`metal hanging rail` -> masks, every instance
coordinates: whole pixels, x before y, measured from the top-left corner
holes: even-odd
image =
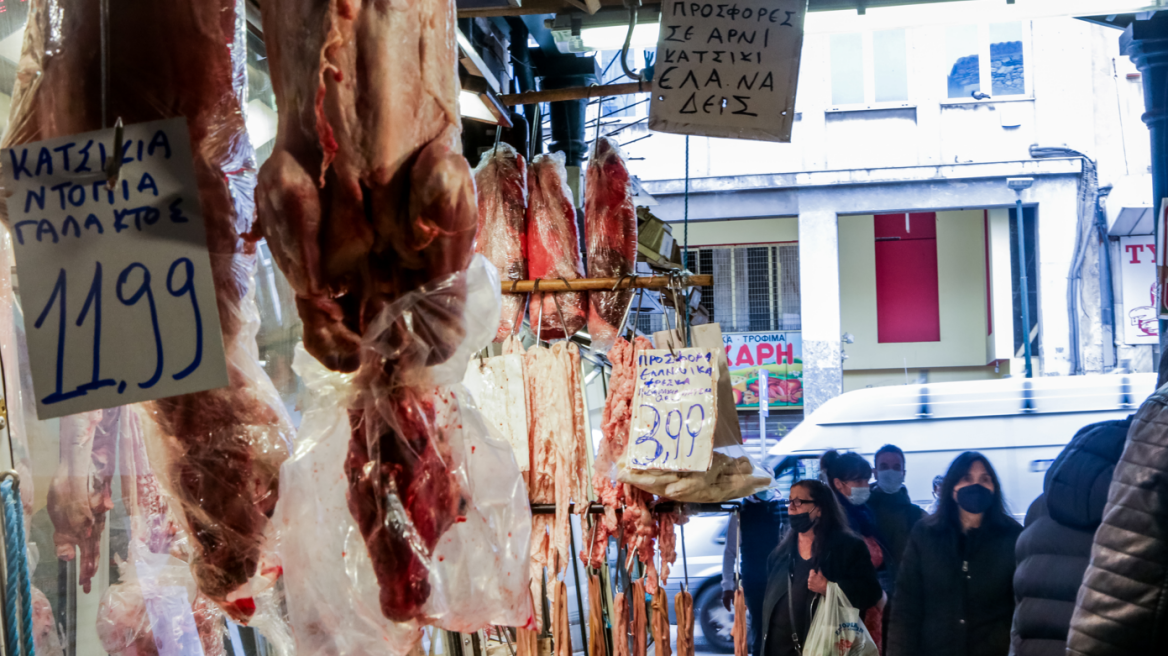
[[[621,289],[666,289],[679,284],[684,287],[695,286],[713,286],[713,275],[709,274],[696,275],[666,276],[649,276],[614,278],[585,278],[569,280],[562,279],[548,280],[505,280],[501,282],[502,293],[514,293],[553,292],[594,290],[609,291]]]

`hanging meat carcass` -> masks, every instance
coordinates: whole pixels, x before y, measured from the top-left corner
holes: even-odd
[[[528,273],[534,279],[545,280],[563,279],[569,281],[584,277],[575,211],[568,183],[564,153],[551,153],[537,156],[532,160],[528,180]],[[587,292],[566,292],[548,293],[538,292],[531,295],[529,315],[533,329],[543,341],[570,337],[584,326],[587,318]]]
[[[307,351],[332,370],[358,373],[359,398],[351,411],[352,439],[345,467],[349,487],[348,504],[364,538],[380,586],[382,614],[395,622],[421,618],[429,592],[430,555],[442,533],[465,516],[468,494],[448,469],[451,454],[446,434],[451,398],[426,382],[424,369],[447,360],[464,338],[465,280],[458,276],[472,257],[477,215],[473,175],[460,151],[454,5],[450,0],[422,0],[406,3],[299,0],[265,0],[262,19],[281,124],[273,153],[262,169],[257,199],[261,226],[276,259],[295,292]],[[394,304],[414,291],[407,309]]]
[[[497,268],[502,281],[527,279],[527,175],[525,159],[509,144],[501,142],[493,149],[483,154],[481,161],[475,171],[479,217],[475,251],[482,254]],[[516,331],[517,325],[521,323],[525,296],[516,294],[503,294],[500,321],[495,341],[500,343]]]
[[[614,140],[604,137],[597,141],[587,169],[585,195],[585,232],[588,275],[592,278],[621,278],[635,273],[637,254],[637,219],[630,175],[618,144]],[[589,293],[588,328],[594,351],[608,352],[619,336],[626,310],[631,302],[633,290],[626,289],[615,291],[593,291]]]
[[[126,0],[110,4],[107,17],[101,17],[101,0],[32,0],[4,147],[103,128],[119,117],[128,124],[182,116],[188,124],[228,366],[230,387],[160,400],[148,405],[160,430],[157,470],[164,475],[193,539],[191,562],[200,589],[237,619],[246,619],[254,609],[248,582],[258,569],[267,519],[276,503],[278,469],[287,454],[293,431],[281,401],[255,357],[258,316],[249,294],[257,236],[250,230],[253,214],[254,153],[246,136],[241,100],[247,90],[242,0]],[[108,46],[108,69],[102,72],[102,43]],[[103,40],[101,25],[108,27],[108,38]]]

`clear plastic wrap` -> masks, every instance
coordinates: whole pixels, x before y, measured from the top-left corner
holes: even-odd
[[[294,366],[308,390],[303,401],[304,415],[296,451],[281,472],[282,494],[275,521],[280,528],[279,552],[285,568],[288,608],[301,656],[362,654],[388,649],[391,653],[406,654],[419,639],[422,622],[450,630],[472,632],[493,624],[527,626],[532,620],[527,567],[531,520],[526,492],[509,445],[492,435],[460,383],[471,354],[492,340],[497,325],[498,279],[485,259],[477,258],[469,271],[406,296],[387,308],[376,324],[384,330],[402,324],[396,320],[405,313],[413,317],[415,330],[425,330],[423,319],[439,304],[437,289],[460,284],[467,295],[465,339],[443,364],[409,372],[410,386],[371,394],[360,376],[329,371],[303,351],[298,351]],[[368,450],[376,444],[356,442],[351,413],[361,411],[365,424],[404,426],[404,416],[425,417],[430,450],[413,460],[380,460]],[[431,478],[419,489],[401,472],[380,478],[382,467],[405,469],[426,457],[434,458]],[[405,610],[405,602],[416,604],[409,617],[393,621],[385,611],[386,591],[406,583],[413,585],[409,593],[425,589],[425,597],[394,598],[390,610]],[[380,486],[384,507],[374,505],[378,499],[367,495],[361,502],[372,504],[354,517],[349,511],[354,505],[354,476],[360,485]],[[412,560],[371,557],[370,540],[394,557],[398,542],[411,550]],[[383,440],[399,441],[382,449],[402,449],[402,432],[370,432]],[[342,468],[356,450],[366,457],[371,468]],[[426,505],[434,499],[457,499],[458,504]],[[388,349],[388,343],[371,338],[370,347]]]
[[[293,431],[282,403],[257,361],[255,335],[258,320],[250,293],[257,235],[253,233],[255,168],[254,153],[246,134],[243,110],[247,90],[243,0],[182,0],[120,3],[103,17],[97,0],[36,0],[32,1],[4,147],[108,127],[119,117],[128,124],[181,116],[187,118],[228,367],[230,387],[148,403],[156,426],[151,454],[194,541],[190,561],[200,589],[237,619],[246,620],[254,610],[250,582],[260,566],[264,527],[276,501],[278,467],[287,454]],[[103,23],[110,29],[108,76],[100,76]]]
[[[361,337],[382,306],[430,281],[465,269],[470,259],[478,216],[472,172],[460,152],[455,6],[447,0],[417,0],[409,2],[321,2],[317,0],[264,0],[262,17],[280,126],[272,154],[261,169],[257,198],[260,223],[275,259],[296,293],[306,349],[332,370],[352,372],[360,365]]]
[[[538,155],[532,161],[528,178],[529,191],[528,204],[528,272],[532,279],[564,279],[568,281],[585,277],[575,212],[565,166],[566,157],[562,152]],[[587,292],[533,293],[529,305],[529,316],[532,327],[542,340],[565,338],[574,334],[584,326],[587,319]]]
[[[502,281],[527,279],[527,201],[528,185],[525,159],[509,144],[501,141],[496,147],[484,153],[478,166],[474,171],[477,191],[479,217],[475,251],[482,254],[497,268]],[[494,342],[501,342],[516,331],[517,325],[522,323],[526,296],[518,294],[505,294],[503,298],[498,329]]]
[[[603,137],[596,142],[587,170],[584,213],[588,276],[592,278],[620,278],[635,273],[638,248],[637,220],[631,180],[624,156],[615,140]],[[589,292],[588,327],[593,351],[607,353],[618,338],[626,312],[632,299],[633,289],[612,291],[593,291]]]

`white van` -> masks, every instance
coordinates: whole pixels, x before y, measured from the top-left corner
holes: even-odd
[[[957,382],[862,389],[843,394],[820,407],[769,451],[768,462],[777,462],[788,455],[807,459],[805,476],[817,476],[818,464],[813,460],[829,449],[859,452],[871,462],[876,451],[885,444],[895,444],[906,453],[906,485],[912,500],[923,508],[932,502],[932,479],[945,473],[951,461],[963,451],[980,451],[992,462],[1001,480],[1009,511],[1021,519],[1034,499],[1042,493],[1045,471],[1079,429],[1094,422],[1122,419],[1133,413],[1155,389],[1156,374],[1114,374],[1065,377],[1013,378],[985,381]]]

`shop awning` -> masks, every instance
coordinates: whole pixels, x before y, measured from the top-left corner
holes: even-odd
[[[1106,209],[1108,232],[1109,236],[1146,235],[1153,234],[1153,224],[1155,213],[1152,203],[1152,183],[1150,175],[1122,177],[1114,186],[1106,201]]]

